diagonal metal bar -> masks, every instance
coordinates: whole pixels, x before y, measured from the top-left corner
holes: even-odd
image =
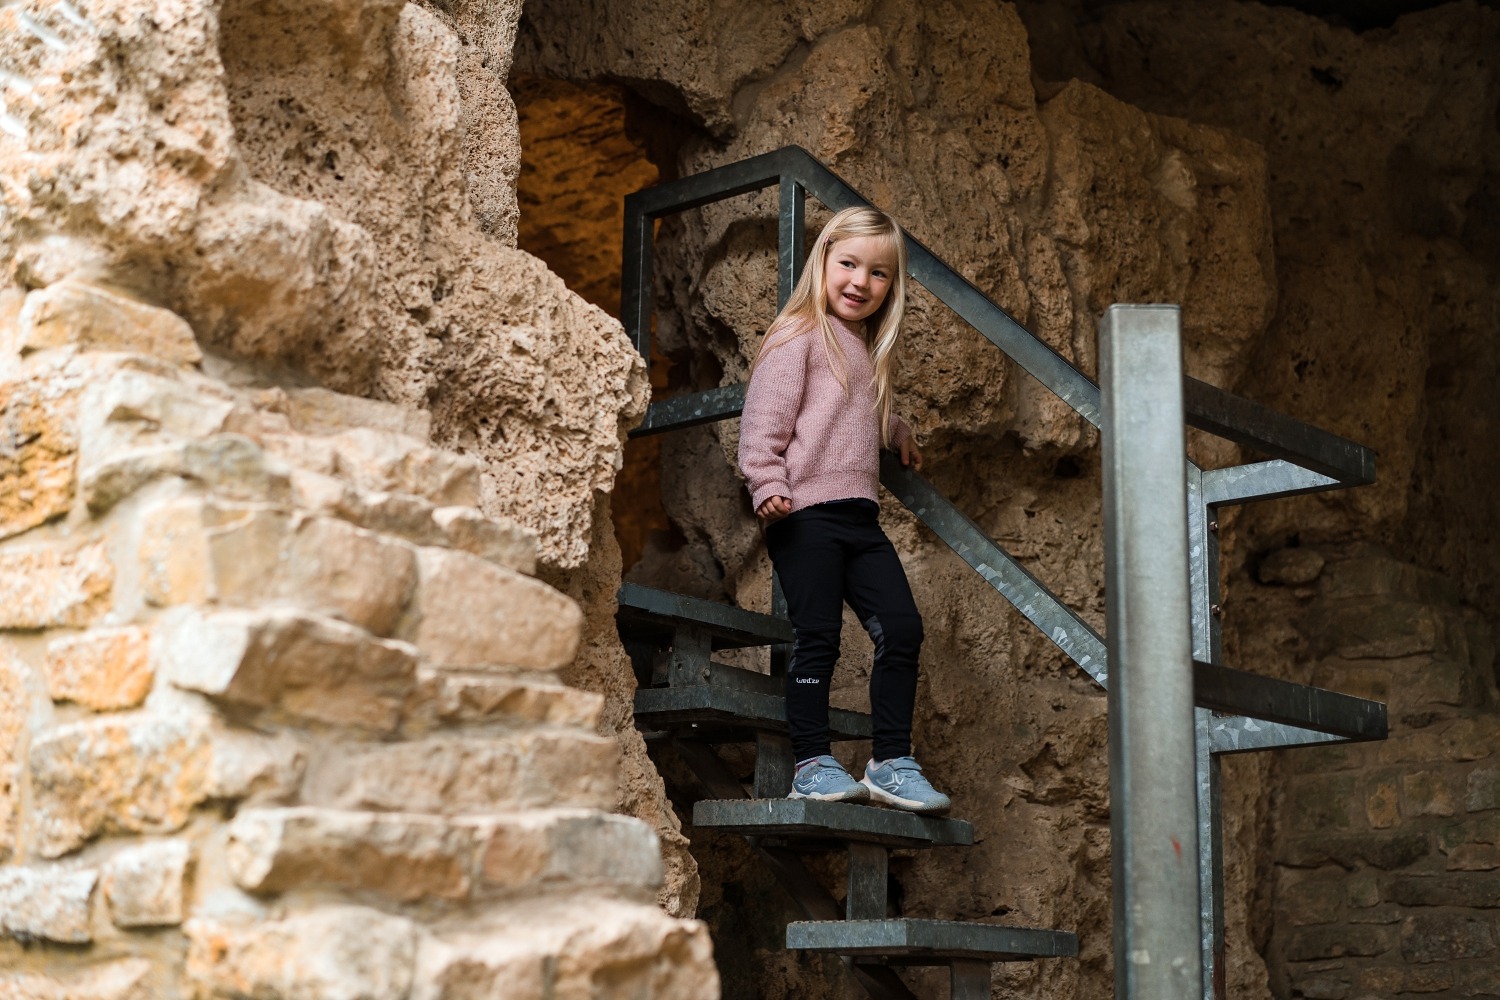
[[[1300,727],[1334,735],[1353,741],[1382,740],[1388,735],[1387,712],[1384,704],[1353,696],[1238,670],[1221,665],[1195,661],[1193,665],[1193,682],[1196,704],[1204,708],[1238,713],[1267,722]]]
[[[686,393],[651,404],[643,421],[629,433],[631,437],[639,437],[693,426],[739,416],[744,406],[745,384],[734,384],[700,392]]]
[[[1204,503],[1210,506],[1240,504],[1254,501],[1289,497],[1346,487],[1345,483],[1286,461],[1277,459],[1258,463],[1204,471],[1202,477]]]
[[[882,456],[881,483],[1004,597],[1100,685],[1107,687],[1106,653],[1103,639],[1012,557],[917,473],[901,466],[899,459],[887,452]]]
[[[1290,417],[1206,383],[1190,378],[1184,382],[1186,410],[1190,425],[1338,480],[1345,486],[1368,485],[1375,480],[1375,456],[1371,449]]]

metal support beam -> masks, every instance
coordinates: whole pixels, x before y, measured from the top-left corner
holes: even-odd
[[[756,733],[756,755],[754,779],[754,797],[758,799],[783,798],[790,790],[795,762],[789,738],[784,734],[761,731]]]
[[[668,670],[668,684],[674,688],[705,683],[709,675],[711,651],[711,635],[706,629],[684,625],[675,628],[670,654]]]
[[[805,188],[790,177],[782,176],[780,187],[779,240],[778,245],[778,308],[785,306],[800,276],[805,256]]]
[[[1113,673],[1109,687],[1109,723],[1115,995],[1128,1000],[1201,1000],[1202,972],[1199,870],[1187,512],[1182,486],[1187,482],[1179,312],[1175,306],[1113,306],[1107,310],[1100,327],[1108,649]]]
[[[848,872],[846,906],[846,920],[886,920],[888,877],[888,850],[883,845],[853,842],[848,846]]]
[[[989,962],[957,959],[951,962],[950,983],[950,1000],[991,1000],[991,967]]]

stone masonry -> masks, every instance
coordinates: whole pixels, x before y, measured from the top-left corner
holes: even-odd
[[[283,388],[249,366],[203,356],[180,317],[104,286],[69,280],[12,300],[3,321],[0,618],[0,995],[106,1000],[230,997],[431,1000],[477,997],[714,997],[718,985],[703,924],[669,917],[653,903],[663,875],[657,836],[644,821],[608,813],[616,799],[618,744],[595,733],[602,696],[561,685],[556,672],[574,659],[583,622],[575,602],[535,579],[535,536],[479,513],[479,464],[428,444],[423,415],[319,389]]]
[[[1500,739],[1493,641],[1482,615],[1462,605],[1449,577],[1402,563],[1374,545],[1348,547],[1297,547],[1274,551],[1258,567],[1259,586],[1243,597],[1259,620],[1285,622],[1309,639],[1294,642],[1293,656],[1311,683],[1379,700],[1388,705],[1391,733],[1385,742],[1290,750],[1278,756],[1271,841],[1269,970],[1273,995],[1322,1000],[1407,996],[1500,997],[1500,764],[1493,755]]]

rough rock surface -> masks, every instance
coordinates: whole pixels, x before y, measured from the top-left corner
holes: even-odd
[[[586,622],[575,599],[535,577],[539,565],[560,583],[591,578],[597,497],[612,485],[622,432],[644,403],[643,367],[616,324],[515,244],[516,127],[505,80],[519,2],[423,6],[393,0],[312,4],[155,0],[70,5],[38,0],[0,9],[0,286],[0,896],[0,995],[128,1000],[174,997],[455,997],[475,994],[467,965],[521,951],[536,977],[491,983],[506,995],[709,1000],[719,994],[705,925],[662,912],[659,894],[690,915],[697,883],[679,843],[669,883],[655,829],[667,821],[659,777],[638,763],[626,788],[619,741],[598,733],[605,696],[564,684],[565,672],[606,683],[619,670],[618,649],[581,648]],[[417,966],[461,938],[450,983],[417,978]],[[591,615],[608,622],[614,586],[600,588]],[[614,814],[624,790],[648,821]]]

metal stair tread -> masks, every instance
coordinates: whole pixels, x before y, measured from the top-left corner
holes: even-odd
[[[1043,957],[1077,957],[1078,944],[1076,935],[1070,932],[940,920],[899,918],[886,920],[802,921],[788,924],[785,943],[789,949],[835,953],[854,957],[873,958],[900,965],[940,965],[954,959],[977,959],[991,962],[1025,960]]]
[[[663,731],[710,742],[741,742],[758,732],[786,732],[785,702],[779,678],[717,663],[710,663],[707,677],[702,683],[637,689],[634,712],[639,729]],[[869,739],[872,731],[869,714],[840,709],[830,709],[830,736],[836,740]]]
[[[635,636],[669,636],[673,629],[683,626],[696,627],[710,634],[714,649],[735,648],[790,643],[794,638],[790,622],[783,618],[751,611],[729,605],[627,582],[617,592],[617,622],[623,634]]]
[[[973,845],[973,827],[964,820],[920,816],[912,813],[870,805],[802,799],[702,799],[694,805],[692,825],[750,836],[779,838],[804,846],[812,843],[834,848],[852,841],[901,848]]]

